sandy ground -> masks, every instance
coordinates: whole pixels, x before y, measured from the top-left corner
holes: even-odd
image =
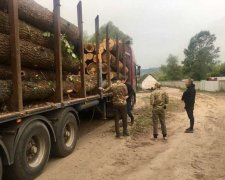
[[[73,154],[63,159],[51,159],[41,176],[37,179],[84,180],[150,180],[191,180],[195,179],[210,180],[225,180],[225,101],[225,97],[222,93],[218,94],[200,93],[197,94],[197,100],[195,112],[196,121],[195,132],[192,134],[185,134],[184,131],[189,124],[180,99],[182,92],[176,89],[166,88],[165,90],[169,93],[171,101],[171,105],[168,109],[167,116],[167,121],[169,140],[166,142],[161,139],[157,142],[151,140],[152,127],[147,128],[141,133],[132,137],[118,139],[114,138],[113,129],[113,121],[100,121],[90,122],[86,129],[82,126],[82,135]],[[142,115],[150,119],[150,114],[148,113],[149,97],[149,93],[138,93],[138,101],[135,110],[137,120]],[[92,127],[91,123],[95,124]]]

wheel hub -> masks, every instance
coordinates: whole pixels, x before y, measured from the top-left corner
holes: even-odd
[[[64,142],[67,147],[70,147],[73,143],[74,142],[74,138],[75,132],[74,127],[72,123],[69,123],[65,125],[64,130]]]
[[[44,140],[39,136],[33,136],[30,140],[27,145],[26,152],[27,162],[29,166],[34,167],[38,166],[39,164],[42,160],[44,156],[45,146]]]

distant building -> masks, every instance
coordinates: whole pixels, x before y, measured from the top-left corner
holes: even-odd
[[[154,76],[150,74],[145,74],[147,75],[144,75],[139,79],[138,84],[139,88],[144,90],[153,89],[154,89],[154,87],[157,82],[157,81],[154,77]]]
[[[225,81],[225,77],[224,76],[222,77],[210,77],[206,80],[209,81]]]

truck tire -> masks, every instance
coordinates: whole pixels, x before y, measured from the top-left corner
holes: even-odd
[[[3,168],[1,156],[0,157],[0,180],[2,180],[3,172]]]
[[[39,121],[35,121],[31,123],[25,128],[25,129],[20,138],[16,149],[14,161],[14,164],[10,167],[11,173],[10,173],[13,179],[22,180],[27,179],[25,180],[33,179],[39,175],[42,171],[47,163],[49,158],[51,143],[50,136],[47,128],[43,122]]]
[[[74,114],[70,112],[63,113],[63,111],[59,116],[58,122],[55,125],[56,142],[53,142],[52,145],[52,153],[54,156],[61,157],[65,157],[72,153],[76,145],[78,138],[78,123],[76,118]]]

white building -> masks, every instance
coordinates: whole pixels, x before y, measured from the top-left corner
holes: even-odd
[[[143,76],[142,76],[138,83],[139,87],[144,90],[151,89],[153,89],[154,88],[156,83],[157,83],[157,81],[151,74],[147,74]]]

